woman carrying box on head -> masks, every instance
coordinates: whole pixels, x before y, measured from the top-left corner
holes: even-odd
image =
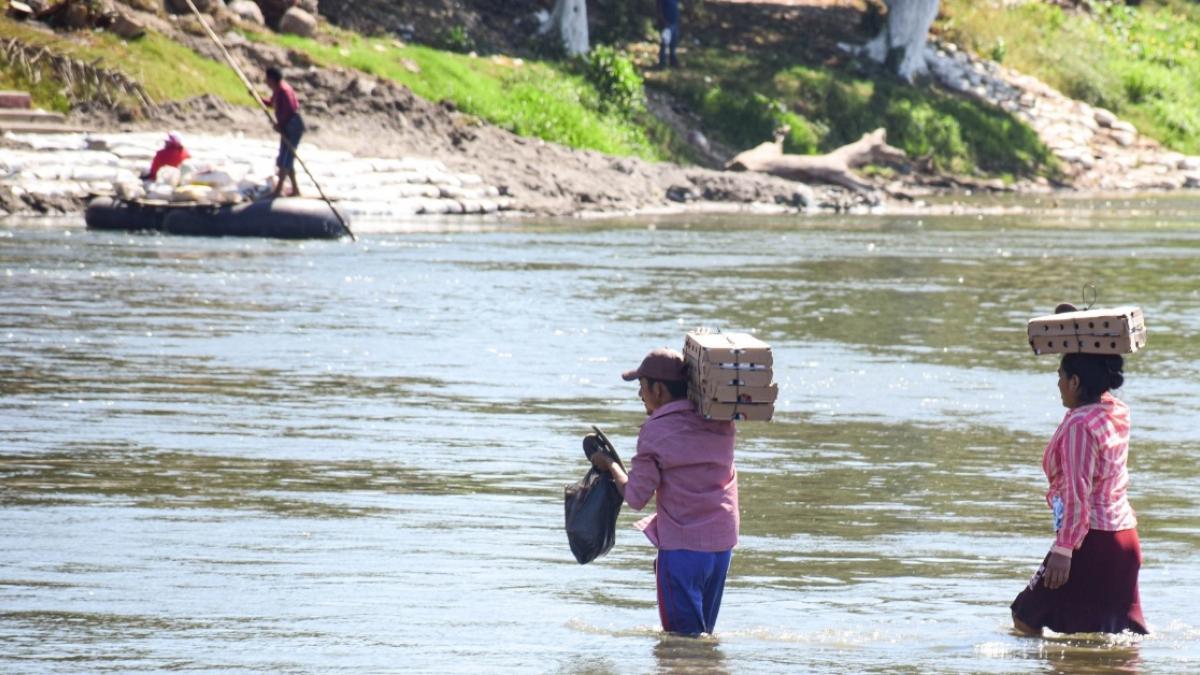
[[[1127,468],[1130,422],[1128,406],[1110,393],[1124,383],[1122,355],[1071,353],[1063,355],[1057,374],[1062,403],[1068,411],[1044,451],[1042,465],[1050,486],[1045,498],[1053,514],[1056,539],[1040,568],[1011,605],[1014,627],[1027,635],[1039,635],[1044,627],[1062,633],[1096,632],[1117,633],[1127,630],[1142,634],[1148,633],[1140,605],[1138,577],[1142,559],[1135,514],[1126,496],[1129,479]],[[1069,305],[1059,310],[1074,311]]]

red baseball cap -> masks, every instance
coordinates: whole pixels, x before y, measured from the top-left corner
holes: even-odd
[[[637,369],[627,371],[622,374],[622,378],[626,381],[631,381],[644,377],[650,379],[664,381],[686,381],[688,378],[686,361],[681,353],[668,348],[659,348],[650,352],[642,361]]]

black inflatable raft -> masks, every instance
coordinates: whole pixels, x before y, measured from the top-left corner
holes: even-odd
[[[261,237],[287,239],[301,239],[310,238],[334,239],[349,235],[327,203],[316,199],[283,198],[228,205],[165,202],[157,201],[126,201],[109,197],[98,197],[90,202],[85,213],[86,226],[91,229],[133,231],[151,230],[184,235]]]

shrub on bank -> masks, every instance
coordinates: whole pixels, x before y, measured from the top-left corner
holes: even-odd
[[[877,80],[843,69],[788,64],[744,54],[732,59],[722,50],[691,49],[689,55],[690,68],[652,82],[689,103],[718,140],[740,151],[770,139],[775,129],[785,123],[792,129],[785,143],[785,151],[802,154],[825,152],[859,139],[861,135],[880,127],[887,128],[890,143],[905,150],[911,158],[926,161],[939,170],[967,173],[978,171],[1004,175],[1025,175],[1054,173],[1052,157],[1033,131],[1005,112],[928,87],[916,86],[885,77]]]

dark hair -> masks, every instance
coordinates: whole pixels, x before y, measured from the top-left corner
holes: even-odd
[[[1125,361],[1121,355],[1106,355],[1075,353],[1064,354],[1060,366],[1067,376],[1078,376],[1080,382],[1081,398],[1088,403],[1099,400],[1102,394],[1113,389],[1119,389],[1124,384],[1123,366]]]
[[[279,82],[283,80],[283,75],[280,69],[275,66],[268,66],[265,71],[266,77],[269,81]]]
[[[663,384],[667,389],[674,400],[682,399],[687,397],[688,389],[688,382],[685,380],[659,380],[651,378],[646,378],[649,387],[657,382]]]

